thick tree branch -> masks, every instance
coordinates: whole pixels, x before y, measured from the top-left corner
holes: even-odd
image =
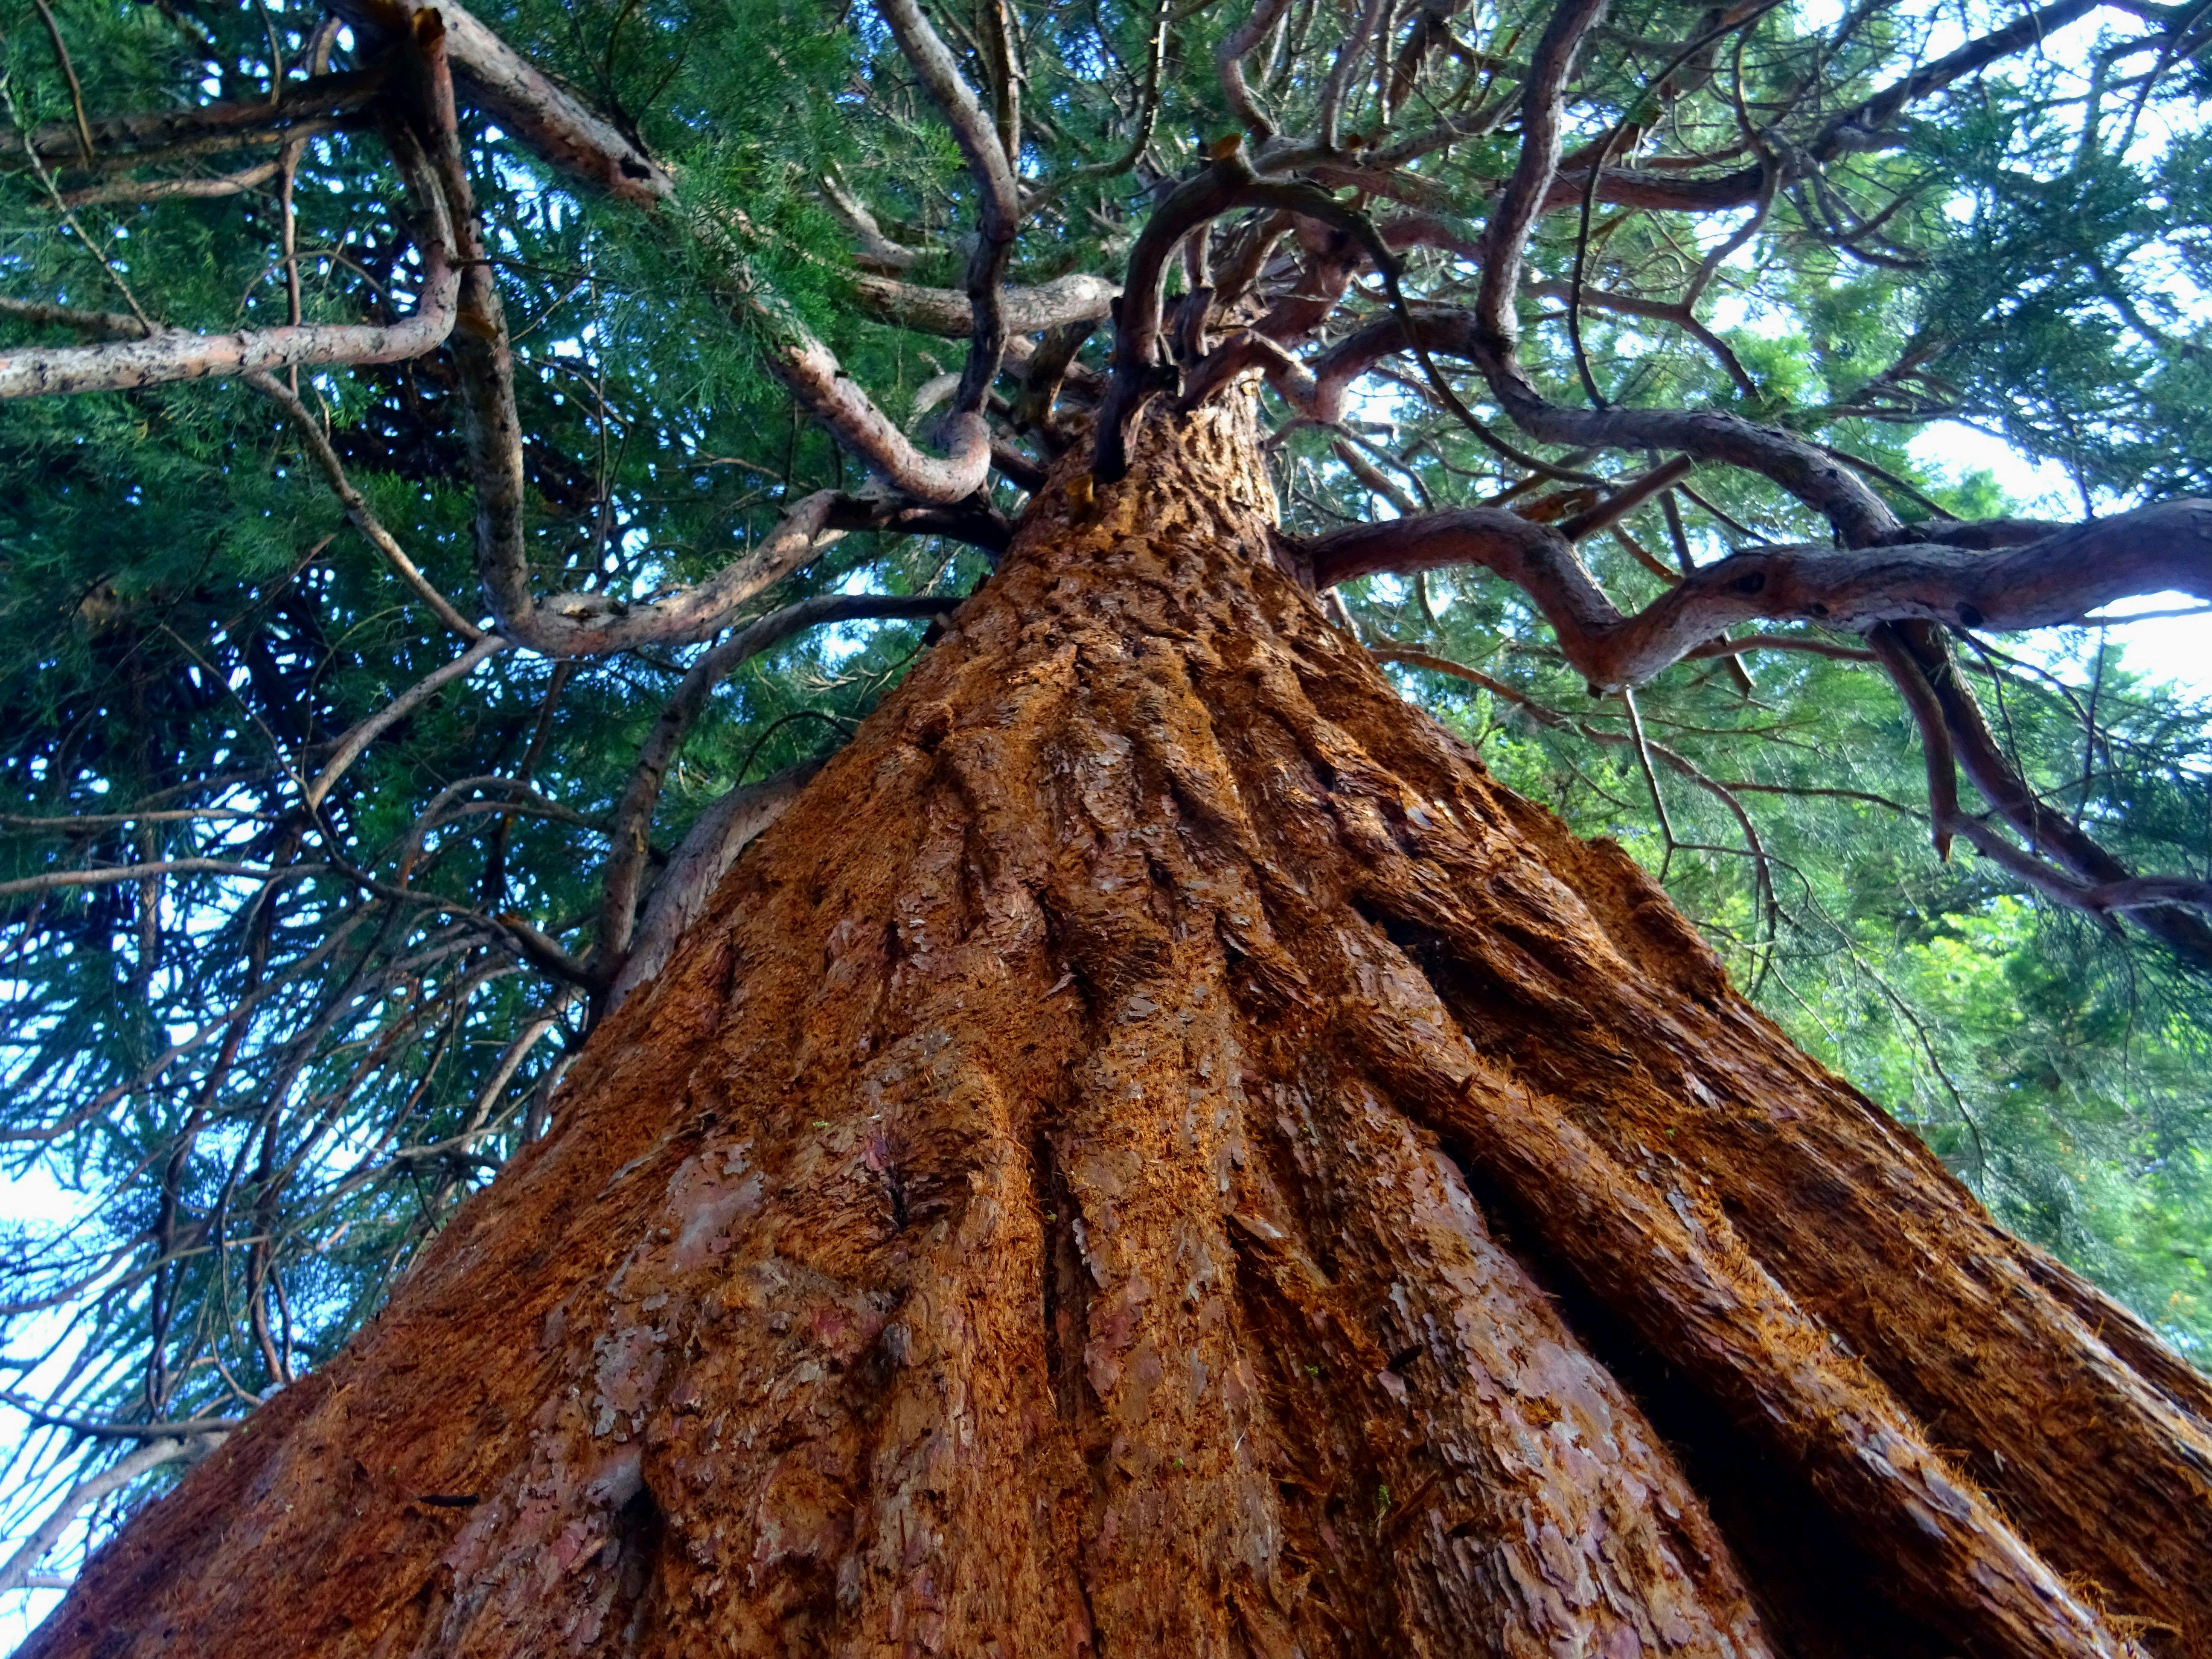
[[[269,161],[218,177],[184,177],[142,181],[122,180],[60,192],[58,204],[64,208],[185,199],[219,199],[258,187],[277,176],[282,163]]]
[[[413,360],[437,348],[453,330],[461,276],[453,261],[448,227],[434,223],[418,241],[422,253],[422,282],[412,314],[392,325],[306,324],[214,335],[164,327],[142,337],[94,346],[0,350],[0,398],[129,390],[160,384],[331,364],[365,366]]]
[[[1363,67],[1364,52],[1369,39],[1383,22],[1383,13],[1393,0],[1365,0],[1357,15],[1351,32],[1338,41],[1334,59],[1321,90],[1316,119],[1317,128],[1316,147],[1326,153],[1338,149],[1340,112],[1344,94],[1354,73]]]
[[[1850,551],[1778,548],[1737,555],[1699,568],[1640,612],[1624,617],[1581,563],[1565,534],[1499,508],[1473,508],[1346,529],[1305,544],[1317,589],[1384,569],[1401,574],[1457,564],[1479,563],[1523,589],[1546,617],[1570,663],[1602,690],[1640,684],[1732,627],[1751,621],[1803,622],[1853,632],[1903,618],[2004,631],[2063,625],[2119,598],[2173,588],[2212,599],[2212,502],[2183,500],[2065,530],[2028,545],[1987,554],[1931,543]]]
[[[1103,483],[1116,482],[1126,471],[1126,429],[1151,397],[1176,387],[1176,377],[1157,364],[1168,262],[1185,236],[1244,200],[1255,179],[1239,147],[1229,149],[1170,193],[1149,217],[1131,252],[1125,284],[1117,310],[1112,381],[1098,414],[1093,472]]]
[[[759,782],[731,789],[705,810],[695,822],[647,895],[632,942],[607,994],[605,1012],[611,1015],[638,987],[659,974],[684,930],[698,915],[743,848],[776,820],[820,769],[811,762],[787,770]]]
[[[1029,335],[1067,324],[1094,320],[1109,315],[1121,288],[1106,278],[1078,272],[1035,286],[1003,289],[1000,295],[1000,310],[1009,335]],[[974,304],[966,294],[956,290],[921,286],[864,272],[854,279],[854,295],[860,307],[880,320],[948,338],[969,336],[974,326]]]
[[[385,39],[394,12],[404,17],[434,9],[444,24],[447,52],[463,94],[528,149],[559,170],[589,181],[618,198],[649,207],[674,195],[674,177],[607,119],[546,76],[454,0],[442,0],[435,8],[386,3],[384,0],[335,0],[331,9],[362,35],[372,40]]]
[[[941,459],[921,451],[844,371],[832,353],[793,319],[779,314],[769,323],[776,337],[770,347],[768,367],[810,412],[884,483],[924,501],[943,504],[956,503],[982,488],[991,464],[989,432],[980,413],[954,410],[939,428],[946,455]]]
[[[1553,11],[1534,54],[1531,72],[1522,88],[1522,144],[1516,168],[1492,211],[1482,242],[1482,273],[1475,310],[1487,346],[1504,360],[1510,357],[1519,331],[1513,307],[1527,240],[1546,204],[1546,193],[1556,173],[1563,145],[1565,94],[1578,51],[1586,34],[1603,20],[1607,0],[1563,0]]]
[[[157,384],[336,363],[368,365],[410,360],[435,349],[453,330],[463,281],[459,233],[434,174],[434,156],[454,145],[445,40],[433,17],[416,32],[414,70],[427,90],[422,110],[428,129],[418,135],[395,123],[386,128],[393,158],[422,223],[415,238],[422,258],[422,284],[412,314],[392,325],[302,324],[216,335],[162,328],[101,345],[21,349],[0,354],[0,398],[135,389]]]
[[[1290,0],[1256,0],[1251,13],[1243,23],[1223,38],[1216,50],[1217,72],[1229,107],[1255,140],[1272,137],[1275,130],[1271,120],[1259,107],[1245,80],[1242,61],[1261,44],[1282,19]]]
[[[1129,427],[1153,396],[1182,390],[1181,375],[1156,362],[1159,351],[1167,264],[1179,245],[1222,214],[1243,205],[1270,209],[1322,228],[1334,246],[1358,249],[1381,268],[1398,314],[1405,314],[1394,260],[1379,234],[1364,215],[1315,185],[1257,179],[1243,155],[1240,139],[1218,145],[1210,165],[1170,192],[1150,216],[1130,256],[1127,277],[1118,310],[1112,381],[1097,417],[1093,472],[1103,482],[1116,482],[1126,471],[1126,437]],[[1240,336],[1239,350],[1249,356],[1227,370],[1199,370],[1210,388],[1219,386],[1249,362],[1266,362],[1270,355],[1258,342],[1276,336],[1273,312],[1255,329]],[[1334,256],[1347,280],[1357,258]],[[1332,295],[1321,301],[1313,323],[1335,302]]]
[[[2142,881],[2067,817],[2044,804],[1992,734],[1978,702],[1957,670],[1943,632],[1926,622],[1916,620],[1869,631],[1869,642],[1881,654],[1911,703],[1923,696],[1905,670],[1917,675],[1940,717],[1942,742],[1991,808],[2027,842],[2027,853],[2013,848],[1987,825],[1957,811],[1954,794],[1948,818],[1938,803],[1936,829],[1954,831],[2059,902],[2096,915],[2124,907],[2136,921],[2192,963],[2212,968],[2212,923],[2175,905],[2194,905],[2204,884],[2145,888]],[[2154,537],[2168,507],[2157,507],[2085,527],[2087,531],[2137,519]],[[2168,507],[2196,509],[2200,522],[2212,514],[2212,504],[2181,501]],[[1926,740],[1929,723],[1921,706],[1914,711]],[[2076,556],[2095,558],[2094,546]]]

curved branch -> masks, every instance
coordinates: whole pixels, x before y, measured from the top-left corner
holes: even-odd
[[[885,234],[872,211],[849,191],[833,166],[819,180],[826,202],[860,245],[857,257],[863,264],[888,270],[907,270],[924,262],[927,256],[921,251],[896,244]],[[965,320],[953,333],[965,333]]]
[[[2078,526],[2027,545],[1985,554],[1932,543],[1847,551],[1779,548],[1736,555],[1699,568],[1636,615],[1624,617],[1600,588],[1561,532],[1498,508],[1472,508],[1342,530],[1305,544],[1316,589],[1385,569],[1401,574],[1455,564],[1479,563],[1525,591],[1553,626],[1566,659],[1595,686],[1607,690],[1640,684],[1730,628],[1750,621],[1804,622],[1853,632],[1907,618],[2004,631],[2061,625],[2118,598],[2174,588],[2212,599],[2212,501],[2182,500]]]
[[[1221,41],[1215,52],[1217,70],[1225,99],[1232,112],[1255,139],[1266,139],[1275,132],[1272,121],[1258,108],[1243,76],[1243,59],[1255,49],[1282,18],[1290,0],[1257,0],[1249,18]]]
[[[1304,417],[1332,425],[1340,417],[1343,385],[1324,389],[1308,366],[1279,343],[1256,331],[1246,329],[1234,331],[1196,365],[1185,378],[1180,404],[1186,410],[1197,408],[1228,384],[1255,368],[1263,372],[1270,386]]]
[[[2212,923],[2171,906],[2191,899],[2148,896],[2137,877],[2063,814],[2047,807],[2006,756],[1952,659],[1944,634],[1927,623],[1910,621],[1869,633],[1869,644],[1906,658],[1923,679],[1960,766],[1992,808],[2028,842],[2028,852],[2013,848],[1979,820],[1955,811],[1948,825],[1993,860],[2005,865],[2060,902],[2100,915],[2114,906],[2093,902],[2093,893],[2120,894],[2135,921],[2192,963],[2212,967]],[[2124,518],[2140,520],[2166,511],[2154,507]],[[2172,505],[2197,507],[2201,520],[2207,504],[2186,502]],[[2095,556],[2092,547],[2079,556]]]
[[[0,398],[136,389],[153,385],[334,364],[368,366],[419,358],[444,343],[453,328],[461,276],[452,257],[449,227],[438,222],[418,241],[423,255],[423,282],[412,314],[392,325],[302,324],[216,335],[165,327],[141,337],[102,345],[0,350]]]
[[[1349,335],[1316,362],[1316,414],[1324,418],[1349,383],[1382,358],[1416,343],[1422,350],[1462,356],[1474,363],[1515,424],[1539,439],[1578,448],[1606,447],[1678,450],[1701,461],[1718,461],[1759,472],[1830,519],[1849,545],[1868,547],[1893,540],[1899,532],[1898,519],[1851,468],[1794,434],[1718,411],[1641,408],[1575,409],[1549,403],[1513,356],[1511,336],[1467,310],[1426,310],[1412,315],[1413,333],[1397,315],[1382,319]],[[1514,325],[1509,304],[1504,316],[1508,329]]]
[[[1475,312],[1488,343],[1502,356],[1510,356],[1519,331],[1513,308],[1527,240],[1545,205],[1564,145],[1564,94],[1583,39],[1604,16],[1607,0],[1565,0],[1553,12],[1538,45],[1522,94],[1522,139],[1517,167],[1494,206],[1482,242],[1482,275]]]
[[[2097,9],[2105,0],[2057,0],[2056,3],[2025,14],[2005,27],[1966,44],[1830,118],[1806,149],[1814,161],[1825,161],[1850,151],[1869,149],[1893,141],[1879,130],[1911,104],[2012,54],[2026,49]]]
[[[1135,167],[1152,143],[1159,115],[1162,73],[1165,60],[1173,9],[1172,0],[1158,0],[1147,38],[1146,68],[1133,134],[1127,146],[1116,155],[1095,163],[1082,165],[1033,195],[1024,204],[1032,210],[1070,184],[1116,178]]]
[[[541,599],[528,599],[526,571],[520,591],[494,593],[495,611],[523,626],[522,642],[549,655],[577,656],[648,646],[690,644],[722,630],[734,610],[810,561],[844,533],[827,527],[838,495],[826,489],[805,497],[787,511],[780,522],[747,554],[691,587],[641,605],[626,605],[599,592],[568,592]]]
[[[422,257],[422,282],[412,315],[392,325],[295,324],[266,330],[207,334],[167,328],[131,330],[133,335],[102,345],[25,349],[0,353],[0,398],[132,389],[159,384],[337,363],[367,365],[409,360],[432,351],[452,334],[464,282],[460,233],[434,171],[436,156],[454,147],[450,79],[443,33],[433,13],[414,31],[407,48],[416,54],[428,130],[418,135],[395,123],[386,128],[394,163],[423,223],[415,238]]]
[[[2036,42],[2095,9],[2104,0],[2060,0],[1952,52],[1832,117],[1808,142],[1783,156],[1774,183],[1788,187],[1822,164],[1844,155],[1888,147],[1903,140],[1878,130],[1911,103]],[[1687,178],[1649,167],[1605,167],[1598,173],[1594,199],[1607,204],[1658,210],[1708,214],[1742,207],[1756,201],[1771,170],[1757,164],[1719,174]],[[1554,178],[1543,197],[1542,212],[1577,204],[1589,187],[1589,170],[1584,168]]]
[[[978,240],[969,265],[966,286],[973,313],[972,343],[946,428],[981,411],[1004,354],[1008,327],[1000,310],[999,290],[1022,211],[1006,137],[997,131],[915,0],[877,0],[877,9],[943,113],[976,182],[979,210]]]
[[[956,409],[939,429],[947,453],[942,459],[921,452],[843,370],[832,353],[793,319],[775,318],[780,337],[771,349],[767,366],[787,390],[849,450],[884,482],[923,501],[942,504],[957,502],[981,488],[988,478],[990,461],[989,432],[980,413]]]
[[[560,655],[627,648],[637,643],[691,643],[726,627],[728,610],[760,589],[735,572],[703,601],[694,592],[612,617],[604,596],[568,596],[542,606],[531,599],[523,521],[524,477],[520,419],[514,396],[512,346],[476,223],[471,191],[453,145],[438,158],[467,272],[454,347],[477,494],[477,569],[496,620],[518,644]],[[451,59],[477,101],[543,159],[626,200],[656,207],[674,195],[675,178],[605,120],[525,60],[460,6],[441,5]],[[991,455],[981,416],[957,413],[945,424],[950,459],[926,456],[872,403],[820,342],[769,300],[753,291],[750,275],[738,258],[735,287],[770,331],[767,365],[794,396],[882,479],[928,503],[959,502],[987,483]],[[804,501],[766,544],[801,564],[810,548],[797,541],[812,509]],[[337,9],[358,28],[374,28],[380,15],[368,0],[342,0]]]
[[[1938,858],[1948,861],[1954,830],[1960,817],[1955,755],[1942,711],[1928,677],[1895,629],[1883,627],[1872,629],[1868,636],[1875,659],[1882,663],[1912,716],[1922,739],[1933,842]]]
[[[61,192],[56,202],[63,208],[182,199],[217,199],[255,188],[279,174],[281,163],[269,161],[224,176],[209,178],[185,177],[143,181],[123,180]]]
[[[1150,398],[1174,388],[1175,376],[1162,377],[1156,364],[1168,263],[1183,237],[1244,200],[1255,179],[1238,145],[1215,157],[1211,165],[1173,190],[1149,217],[1131,252],[1125,284],[1118,308],[1111,383],[1098,413],[1093,473],[1102,483],[1115,483],[1127,472],[1126,432]]]
[[[675,177],[613,125],[528,61],[455,0],[441,0],[434,8],[389,0],[333,0],[331,9],[363,38],[372,41],[386,39],[393,16],[413,17],[434,10],[444,23],[447,52],[463,94],[526,147],[564,173],[592,184],[619,198],[650,207],[674,195]]]
[[[1117,314],[1114,378],[1098,415],[1093,472],[1101,482],[1115,483],[1126,471],[1126,432],[1152,397],[1180,388],[1180,375],[1157,364],[1167,262],[1184,238],[1221,214],[1243,205],[1268,209],[1312,226],[1327,236],[1326,252],[1316,256],[1347,281],[1362,255],[1376,263],[1390,295],[1396,323],[1407,327],[1410,317],[1398,286],[1398,267],[1385,241],[1364,215],[1315,185],[1258,179],[1243,154],[1241,140],[1232,138],[1217,146],[1211,166],[1173,191],[1150,217],[1130,257],[1128,278]],[[1308,318],[1316,325],[1335,302],[1333,292],[1292,302],[1288,317],[1281,302],[1239,340],[1240,362],[1199,369],[1200,379],[1212,390],[1253,362],[1268,362],[1273,355],[1260,341],[1279,338],[1285,322]],[[1423,353],[1421,359],[1441,399],[1485,441],[1499,447],[1455,398]],[[1540,468],[1545,464],[1505,451]]]
[[[1366,0],[1350,33],[1339,42],[1335,57],[1321,91],[1317,119],[1318,147],[1331,153],[1338,148],[1339,115],[1343,95],[1356,69],[1362,67],[1360,60],[1369,39],[1382,24],[1384,12],[1392,0]]]
[[[541,601],[532,598],[524,523],[525,483],[520,419],[514,396],[513,356],[502,306],[483,250],[470,187],[455,145],[449,143],[434,157],[465,268],[453,348],[477,500],[477,531],[478,576],[499,627],[515,644],[557,656],[698,641],[722,629],[733,609],[808,560],[834,537],[827,520],[842,502],[827,491],[800,500],[752,555],[695,587],[635,608],[598,594],[568,594]],[[928,503],[954,503],[976,493],[988,479],[991,457],[988,429],[979,414],[956,414],[948,422],[953,454],[943,460],[924,455],[843,372],[830,351],[771,301],[755,296],[752,306],[775,331],[768,365],[799,401],[886,481]]]
[[[1413,315],[1421,347],[1469,359],[1483,373],[1500,405],[1523,430],[1540,439],[1579,448],[1606,447],[1677,450],[1703,461],[1718,461],[1760,473],[1829,518],[1848,544],[1865,548],[1895,541],[1900,529],[1895,516],[1851,468],[1791,433],[1719,411],[1641,408],[1576,409],[1547,401],[1512,355],[1511,345],[1470,311],[1428,310]],[[1324,355],[1316,366],[1318,381],[1345,386],[1382,358],[1407,347],[1404,325],[1394,316],[1356,331]]]
[[[742,849],[777,819],[820,769],[818,763],[807,763],[756,783],[731,789],[709,805],[695,822],[648,894],[634,939],[608,991],[604,1012],[611,1015],[638,987],[659,973],[686,927],[698,915]]]

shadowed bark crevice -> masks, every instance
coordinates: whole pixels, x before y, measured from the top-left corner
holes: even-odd
[[[1906,1659],[1944,1659],[1953,1644],[1897,1607],[1882,1567],[1840,1531],[1815,1492],[1792,1470],[1749,1443],[1724,1409],[1643,1340],[1574,1278],[1547,1273],[1541,1243],[1510,1193],[1486,1177],[1465,1149],[1447,1139],[1439,1146],[1498,1243],[1524,1266],[1565,1325],[1637,1404],[1681,1466],[1733,1554],[1742,1563],[1752,1596],[1778,1651],[1802,1659],[1852,1659],[1875,1652]]]

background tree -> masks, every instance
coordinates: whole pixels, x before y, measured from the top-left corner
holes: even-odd
[[[1059,603],[1039,568],[1131,568],[1129,501],[1218,509],[1214,551],[1328,594],[1401,691],[1579,830],[1613,836],[1668,884],[1737,984],[1915,1127],[2002,1220],[2094,1273],[2174,1342],[2212,1334],[2199,1255],[2209,832],[2204,713],[2079,635],[2101,605],[2179,588],[2203,599],[2206,349],[2191,318],[2206,252],[2199,57],[2212,24],[2189,8],[2079,3],[2021,12],[1291,1],[1123,8],[39,4],[9,17],[6,49],[6,1134],[32,1165],[83,1198],[70,1225],[26,1224],[10,1239],[7,1312],[26,1543],[4,1570],[17,1584],[69,1526],[106,1519],[318,1368],[380,1305],[463,1200],[526,1146],[543,1173],[596,1145],[608,1112],[666,1109],[618,1058],[667,1084],[707,971],[697,944],[623,1027],[591,1086],[556,1097],[585,1037],[653,978],[729,868],[917,660],[944,660],[779,833],[786,848],[903,823],[860,780],[908,735],[950,754],[1017,664],[1006,608]],[[1493,1150],[1366,1035],[1328,1032],[1356,1073],[1451,1149],[1395,1249],[1426,1249],[1451,1191],[1560,1297],[1575,1338],[1656,1429],[1620,1466],[1711,1516],[1621,1573],[1645,1643],[1964,1643],[1992,1650],[2191,1651],[2209,1638],[2187,1597],[2148,1589],[2203,1553],[2202,1494],[2158,1460],[2201,1431],[2202,1388],[2063,1270],[2023,1253],[2048,1320],[2081,1319],[2151,1389],[2069,1453],[2183,1517],[2127,1559],[2097,1556],[2004,1470],[2008,1407],[1963,1455],[1931,1565],[1884,1555],[1900,1524],[1823,1462],[1804,1398],[1729,1393],[1808,1331],[1868,1349],[1758,1231],[1751,1249],[1810,1322],[1701,1371],[1631,1311],[1665,1276],[1614,1284],[1553,1233],[1604,1240],[1516,1184],[1561,1147]],[[1389,1586],[1393,1551],[1488,1535],[1378,1448],[1326,1440],[1271,1525],[1346,1649],[1474,1615]],[[1029,1126],[1035,1201],[1023,1258],[1076,1357],[1054,1374],[1079,1443],[1106,1448],[1133,1384],[1092,1354],[1115,1301],[1075,1119]],[[1279,1420],[1358,1425],[1364,1336],[1298,1287],[1312,1264],[1265,1208],[1237,1210],[1246,1283],[1272,1284]],[[1047,905],[1054,972],[1006,992],[1050,1035],[1172,1005],[1145,907]],[[1557,988],[1521,966],[1485,990],[1444,891],[1346,914],[1434,980],[1445,1018],[1499,1053],[1501,997],[1577,1031]],[[1561,1098],[1636,1094],[1589,1055],[1650,1044],[1636,998],[1664,1010],[1717,994],[1692,946],[1660,924],[1645,988],[1577,987],[1607,1033],[1515,1062]],[[1967,419],[2067,469],[2078,526],[2016,518],[1987,481],[1928,477],[1906,447],[1936,419]],[[613,1631],[668,1571],[636,1467],[587,1480],[605,1567],[574,1629]],[[1340,684],[1308,696],[1365,752],[1427,776],[1437,753],[1362,702],[1370,670],[1330,636],[1269,612],[1282,647]],[[1453,781],[1594,913],[1649,910],[1626,866],[1588,861],[1489,786]],[[882,1179],[898,1231],[927,1212],[928,1156],[793,1106]],[[1685,1145],[1733,1219],[1810,1202],[1738,1150]],[[1072,1528],[1100,1577],[1084,1617],[1140,1646],[1134,1579],[1115,1577],[1109,1504]],[[1734,1490],[1723,1420],[1783,1421],[1780,1497]],[[1911,1396],[1893,1424],[1847,1389],[1830,1400],[1875,1445],[1970,1433]],[[1130,684],[1085,683],[1109,748],[1174,714]],[[1889,1139],[1850,1143],[1969,1231],[1952,1188]],[[1741,1082],[1777,1060],[1747,1026],[1708,1030]],[[1298,765],[1323,795],[1368,787],[1316,736]],[[750,939],[796,852],[747,859]],[[1223,751],[1291,776],[1220,693]],[[856,1304],[895,1370],[933,1339]],[[449,1243],[390,1328],[447,1292],[467,1247]],[[1180,835],[1226,836],[1167,757]],[[1683,1630],[1650,1612],[1653,1576],[1696,1578]],[[1253,807],[1257,836],[1297,841],[1296,791]],[[1382,1156],[1352,1122],[1313,1115],[1304,1140]],[[409,1496],[416,1520],[489,1495],[441,1483]],[[235,1500],[245,1436],[193,1490]],[[1256,900],[1316,984],[1284,893]],[[1900,1331],[1890,1389],[1937,1352]],[[1407,1346],[1364,1368],[1406,1396]],[[1823,1503],[1785,1526],[1774,1505],[1808,1482]],[[325,1408],[321,1381],[289,1394],[286,1424]],[[1247,1644],[1279,1628],[1248,1595]]]

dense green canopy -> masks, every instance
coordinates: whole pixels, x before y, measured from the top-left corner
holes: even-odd
[[[76,1480],[179,1424],[234,1419],[343,1341],[452,1208],[542,1129],[563,1066],[607,1002],[656,879],[712,803],[829,753],[927,644],[929,615],[984,580],[1028,485],[1117,392],[1108,305],[1156,208],[1223,195],[1166,264],[1166,325],[1187,392],[1212,368],[1257,369],[1289,533],[1480,507],[1561,527],[1611,605],[1633,616],[1731,552],[1856,545],[1886,503],[1899,547],[2021,550],[2043,608],[1881,602],[1844,630],[1771,608],[1646,672],[1602,674],[1536,580],[1466,562],[1370,559],[1340,588],[1348,626],[1510,783],[1651,866],[1774,1018],[1923,1136],[2008,1224],[2082,1267],[2196,1356],[2212,1340],[2212,737],[2203,702],[2132,672],[2094,627],[2107,594],[2212,583],[2212,544],[2181,521],[2114,516],[2212,488],[2211,184],[2212,17],[2196,5],[1772,0],[1729,9],[1625,0],[1561,60],[1553,0],[939,0],[913,5],[516,0],[408,33],[404,5],[10,0],[0,59],[0,391],[32,348],[115,349],[152,331],[389,325],[434,311],[447,253],[464,270],[452,337],[384,363],[343,344],[260,374],[0,399],[0,1153],[53,1215],[6,1223],[0,1310],[15,1443],[9,1524],[21,1539]],[[1967,422],[2064,471],[2073,502],[2018,503],[1912,441],[1933,421]],[[502,507],[485,419],[487,288],[504,307],[524,490]],[[982,413],[999,450],[982,492],[917,486],[915,467]],[[1944,524],[2053,510],[2120,528],[2057,559],[2040,525],[1970,537]],[[1723,412],[1769,448],[1677,422],[1580,427],[1541,410]],[[653,622],[732,566],[783,574],[684,628]],[[448,59],[477,231],[438,161]],[[486,69],[501,40],[547,77],[517,90]],[[1011,348],[971,325],[969,292],[998,293]],[[1546,76],[1560,85],[1561,155],[1538,153]],[[981,102],[963,126],[928,46]],[[866,436],[844,396],[912,440]],[[1518,321],[1517,365],[1501,360],[1497,307]],[[840,374],[809,383],[799,359],[826,347]]]

